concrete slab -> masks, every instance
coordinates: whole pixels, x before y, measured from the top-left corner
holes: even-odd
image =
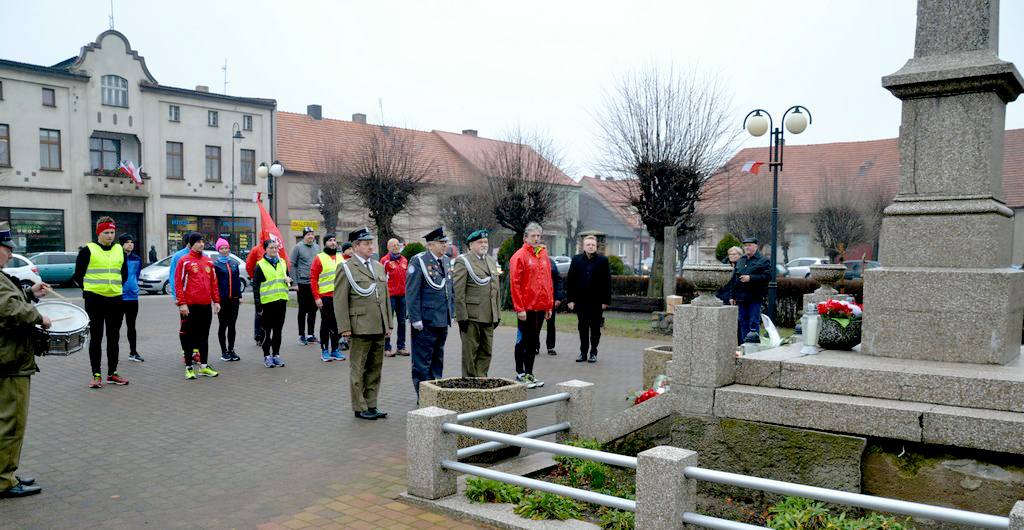
[[[923,415],[923,442],[929,443],[958,446],[1020,454],[1024,454],[1024,413],[993,411],[941,406],[936,406]]]

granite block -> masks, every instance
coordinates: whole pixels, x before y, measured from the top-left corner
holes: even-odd
[[[958,407],[934,406],[923,415],[923,441],[927,443],[965,447],[1019,454],[1024,454],[1024,413],[973,409]]]
[[[713,414],[715,395],[715,389],[711,388],[682,385],[677,385],[673,384],[671,392],[673,395],[675,409],[683,413],[707,415]]]
[[[464,413],[527,400],[527,387],[510,379],[494,377],[469,379],[500,386],[475,388],[463,388],[450,386],[465,379],[456,377],[420,382],[420,406],[425,407],[435,406],[460,413]],[[464,425],[508,434],[519,434],[527,430],[526,411],[515,411],[465,423]],[[474,462],[486,462],[514,456],[520,452],[519,447],[506,447],[470,457],[465,461]],[[458,436],[458,448],[461,449],[481,443],[479,439],[467,436]]]
[[[991,199],[899,201],[886,209],[886,217],[883,223],[881,237],[888,247],[900,248],[900,252],[894,255],[887,255],[885,267],[1008,268],[1011,262],[1011,246],[1002,243],[1013,239],[1013,222],[1011,211],[1004,204]],[[933,251],[937,248],[957,248],[958,252],[938,253]]]
[[[913,441],[921,441],[921,415],[932,406],[897,401],[781,389],[734,385],[716,390],[714,405],[714,414],[719,417],[737,419],[819,430]]]
[[[555,423],[569,422],[571,426],[569,431],[563,431],[556,434],[556,440],[560,443],[575,439],[594,438],[596,433],[596,424],[594,416],[594,406],[595,388],[592,383],[576,380],[570,380],[556,385],[557,392],[567,392],[570,396],[569,400],[556,403],[556,416]]]
[[[637,455],[636,488],[636,507],[635,524],[636,528],[656,530],[684,529],[683,514],[696,510],[696,479],[685,479],[684,472],[686,466],[698,466],[698,453],[689,450],[665,446],[660,446],[642,452]]]
[[[1015,503],[1009,516],[1009,530],[1024,530],[1024,501],[1019,501]]]
[[[789,360],[803,358],[807,355],[799,353],[803,343],[796,343],[741,356],[736,358],[735,382],[738,384],[754,386],[777,387],[781,386],[781,378],[784,362]]]
[[[427,407],[411,411],[407,415],[407,472],[408,492],[412,495],[429,499],[436,499],[453,494],[457,491],[456,473],[442,468],[440,464],[442,460],[456,460],[457,444],[456,435],[442,431],[442,424],[447,423],[455,423],[457,412],[434,407]]]
[[[677,306],[674,322],[673,347],[673,374],[669,374],[672,378],[673,384],[711,388],[717,388],[734,382],[736,328],[738,317],[738,309],[734,306],[705,307],[689,305]]]
[[[658,375],[668,375],[668,364],[672,359],[672,345],[659,345],[643,349],[643,375],[642,388],[647,389],[652,388],[653,382]]]

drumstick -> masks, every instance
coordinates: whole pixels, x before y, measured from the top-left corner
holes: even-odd
[[[66,302],[70,303],[70,300],[69,300],[65,297],[48,286],[44,284],[42,287],[46,291],[55,295],[59,298]],[[67,317],[70,318],[72,317]]]
[[[54,322],[66,320],[75,318],[75,316],[73,315],[68,315],[68,316],[56,318],[50,318],[51,322]]]

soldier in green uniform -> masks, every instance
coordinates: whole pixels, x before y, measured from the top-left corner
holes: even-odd
[[[478,230],[471,233],[467,239],[470,252],[455,259],[453,269],[456,318],[459,326],[462,346],[462,377],[487,377],[492,354],[493,330],[499,325],[501,317],[498,304],[500,281],[498,277],[498,267],[495,261],[488,253],[488,231]]]
[[[0,498],[19,497],[40,493],[41,489],[32,478],[19,477],[15,475],[19,463],[28,415],[30,377],[38,370],[34,357],[35,352],[31,340],[33,326],[37,324],[49,329],[51,323],[49,317],[43,316],[29,303],[29,295],[15,280],[5,274],[0,274]],[[8,222],[0,222],[0,268],[4,267],[11,256],[14,247]],[[39,298],[45,294],[44,284],[38,283],[31,288],[31,294]]]
[[[365,228],[350,233],[349,239],[352,243],[353,256],[341,263],[335,277],[334,304],[338,330],[342,337],[350,337],[350,386],[351,402],[355,417],[370,420],[387,417],[387,413],[380,411],[376,408],[381,376],[385,338],[389,332],[391,318],[386,273],[382,265],[371,257],[374,250],[372,234]]]

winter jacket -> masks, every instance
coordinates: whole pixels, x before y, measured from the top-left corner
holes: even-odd
[[[0,377],[30,376],[38,371],[31,339],[32,333],[29,327],[42,323],[42,316],[29,301],[29,296],[21,287],[18,281],[0,272]]]
[[[554,301],[561,301],[565,299],[565,282],[558,270],[554,259],[549,257],[552,280],[553,298]]]
[[[584,252],[573,257],[570,266],[567,276],[567,301],[576,305],[601,304],[610,305],[611,289],[611,280],[610,265],[607,257],[596,253],[588,258]]]
[[[522,247],[514,253],[510,260],[510,287],[513,307],[516,312],[533,311],[547,311],[553,309],[553,291],[551,267],[551,261],[545,249],[533,247],[525,243]]]
[[[333,289],[328,293],[322,294],[320,287],[320,277],[325,268],[318,254],[311,267],[310,274],[310,284],[314,300],[326,297],[333,297]],[[340,267],[344,261],[344,257],[340,252],[333,255],[336,266],[335,274],[344,274],[344,270]]]
[[[301,284],[310,284],[310,272],[317,255],[321,252],[319,245],[315,243],[308,245],[301,241],[293,247],[288,260],[289,268],[296,273],[296,283]]]
[[[241,291],[242,287],[241,283],[240,270],[237,262],[229,257],[226,261],[222,261],[216,257],[212,259],[215,272],[217,278],[219,298],[222,299],[241,298]]]
[[[87,269],[91,260],[91,252],[88,246],[82,246],[76,259],[76,267],[72,279],[75,285],[82,286]],[[127,262],[122,262],[121,275],[122,285],[127,279]],[[110,249],[116,242],[109,245],[98,245],[105,251]]]
[[[389,252],[380,260],[386,271],[388,276],[388,293],[390,297],[405,296],[406,292],[406,278],[408,263],[406,257],[400,254],[396,255]]]
[[[142,266],[142,258],[133,252],[131,253],[126,253],[125,261],[127,270],[127,279],[124,281],[122,289],[122,300],[138,301],[139,289],[138,282]]]
[[[255,277],[257,265],[258,261],[263,258],[265,251],[262,246],[262,244],[256,244],[250,251],[246,260],[246,270],[250,279],[254,279]]]
[[[770,273],[770,261],[756,252],[751,258],[743,254],[737,262],[733,275],[736,281],[732,283],[732,298],[738,302],[760,302],[764,297],[768,284],[772,277]],[[745,283],[738,279],[743,275],[750,275],[750,281]]]
[[[251,276],[254,301],[257,310],[261,310],[262,302],[260,299],[260,290],[261,284],[268,281],[257,261],[255,268],[255,272],[253,276]],[[278,260],[284,261],[285,265],[285,274],[290,276],[290,272],[287,261],[283,260],[279,256]],[[272,267],[276,268],[277,264],[275,263],[271,263],[269,259],[266,260]]]
[[[175,274],[175,297],[177,305],[208,305],[220,302],[220,298],[217,278],[213,268],[212,260],[201,252],[190,251],[179,260]]]
[[[168,281],[169,291],[173,296],[176,292],[175,287],[175,273],[177,270],[177,265],[182,258],[190,252],[190,249],[186,246],[173,254],[169,263],[169,277]]]

